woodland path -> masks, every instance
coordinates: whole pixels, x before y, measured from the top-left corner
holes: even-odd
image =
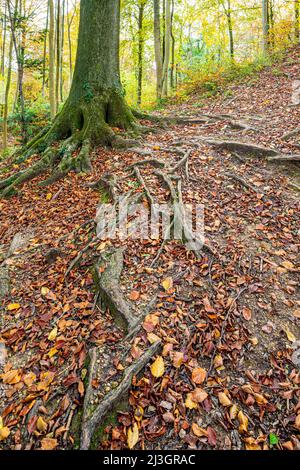
[[[91,421],[98,415],[92,429],[102,426],[102,442],[94,438],[93,447],[118,449],[130,446],[147,449],[264,449],[274,447],[299,450],[300,411],[299,340],[300,303],[299,298],[299,212],[300,162],[271,162],[265,155],[212,145],[212,140],[250,142],[286,154],[300,155],[299,134],[286,135],[300,126],[300,107],[290,106],[292,82],[299,77],[299,53],[296,49],[284,62],[227,89],[227,97],[211,98],[200,109],[197,95],[184,104],[170,106],[166,112],[199,122],[170,126],[146,137],[141,150],[125,152],[98,149],[93,156],[93,175],[73,174],[47,188],[37,187],[38,178],[25,185],[18,196],[0,202],[1,241],[0,292],[2,303],[0,321],[1,415],[10,435],[0,443],[4,448],[76,448],[90,445]],[[183,202],[204,204],[206,249],[197,257],[178,242],[171,241],[163,245],[161,240],[133,240],[121,244],[95,240],[94,218],[99,200],[99,186],[90,185],[106,174],[106,191],[111,197],[131,191],[147,205],[152,196],[157,202],[169,201],[171,191],[160,173],[181,176]],[[110,404],[103,410],[106,400],[119,401],[119,391],[128,405],[112,423],[103,421]],[[99,257],[100,295],[95,290],[91,268]],[[163,165],[154,169],[152,163],[128,168],[146,158],[159,160]],[[127,338],[121,323],[116,324],[108,309],[108,304],[129,331]],[[113,251],[115,266],[106,254],[122,245],[125,251]],[[66,273],[80,252],[79,263]],[[134,327],[137,319],[141,321],[141,327]],[[178,181],[172,179],[175,190]]]

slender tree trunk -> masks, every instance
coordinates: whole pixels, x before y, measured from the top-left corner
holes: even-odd
[[[5,55],[6,37],[6,30],[7,28],[6,23],[7,9],[7,5],[5,2],[4,9],[3,26],[2,41],[1,60],[1,75],[4,76],[5,72]]]
[[[228,31],[229,35],[230,53],[230,57],[233,62],[234,59],[234,41],[233,34],[232,17],[232,13],[231,4],[230,0],[227,0],[227,15]]]
[[[294,0],[294,4],[295,20],[295,24],[294,28],[295,32],[295,39],[296,43],[298,43],[300,38],[300,26],[299,22],[300,16],[300,1],[298,0]]]
[[[162,60],[161,37],[160,13],[160,0],[153,0],[154,10],[154,41],[155,51],[156,73],[156,80],[157,100],[161,99],[162,93],[162,71],[163,65]]]
[[[63,64],[64,44],[64,34],[65,30],[64,26],[65,22],[65,0],[61,0],[63,1],[62,10],[61,32],[61,36],[60,53],[60,100],[62,103],[64,99],[63,94]]]
[[[171,44],[172,42],[171,51],[171,64],[170,79],[170,83],[171,89],[175,89],[175,36],[173,31],[174,17],[174,0],[172,0],[171,5]]]
[[[165,0],[165,50],[163,68],[163,75],[162,96],[167,98],[168,94],[168,77],[170,58],[170,54],[171,32],[171,7],[170,0]]]
[[[48,1],[47,9],[46,24],[44,42],[43,59],[43,63],[42,82],[42,94],[44,97],[45,92],[46,74],[46,65],[47,45],[48,28],[49,24],[49,0]]]
[[[57,6],[56,27],[56,69],[55,90],[55,100],[56,114],[57,112],[59,107],[60,99],[60,93],[59,95],[60,87],[60,64],[61,48],[60,43],[61,45],[61,14],[60,10],[61,8],[61,4],[60,0],[58,0]]]
[[[263,51],[264,55],[268,55],[269,51],[269,7],[268,0],[262,0],[262,23],[263,43]]]
[[[27,130],[25,112],[25,103],[23,89],[24,61],[25,51],[25,44],[26,36],[25,29],[26,28],[22,27],[20,45],[18,46],[16,33],[17,13],[17,5],[14,13],[12,12],[11,7],[10,0],[7,0],[7,5],[8,13],[10,21],[11,29],[11,33],[16,56],[17,60],[18,78],[18,97],[17,101],[20,106],[20,115],[22,139],[25,144],[27,141]],[[19,13],[25,16],[25,12],[26,11],[22,12],[22,5],[20,1],[20,9]]]
[[[143,71],[143,63],[144,41],[144,37],[143,24],[144,16],[145,2],[144,0],[140,0],[139,6],[138,27],[138,75],[137,98],[137,104],[140,105],[142,100],[142,91]]]
[[[69,13],[68,0],[67,1],[67,9],[68,13],[67,18],[67,28],[68,40],[69,60],[69,90],[71,87],[73,71],[73,66],[72,49],[71,32],[71,28],[76,11],[76,3],[74,6],[74,10],[70,18]]]
[[[8,65],[6,82],[5,95],[4,105],[3,118],[3,150],[7,150],[6,149],[8,145],[8,106],[9,94],[11,82],[12,61],[13,41],[12,37],[11,35],[9,48]]]
[[[50,107],[51,119],[54,119],[56,113],[55,112],[56,107],[55,102],[55,63],[54,65],[55,59],[54,36],[54,0],[49,0],[49,95]]]

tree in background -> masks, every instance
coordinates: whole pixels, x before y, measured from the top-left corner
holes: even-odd
[[[90,165],[88,157],[91,145],[105,144],[117,146],[125,144],[125,140],[117,135],[112,128],[120,128],[126,130],[137,130],[134,117],[125,101],[120,79],[119,62],[120,4],[120,0],[86,0],[81,3],[77,56],[73,80],[69,96],[62,110],[56,117],[50,129],[45,135],[40,135],[26,146],[24,157],[45,149],[40,160],[20,175],[16,174],[0,185],[5,188],[1,195],[7,196],[14,192],[16,186],[43,173],[51,168],[53,172],[51,177],[44,184],[48,184],[63,176],[71,170],[87,171]],[[59,149],[52,148],[51,144],[58,141],[62,141]],[[77,157],[73,159],[73,153],[79,146],[81,149]]]

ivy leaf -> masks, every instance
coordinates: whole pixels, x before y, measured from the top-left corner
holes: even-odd
[[[276,434],[272,433],[269,434],[269,439],[270,445],[277,445],[279,443],[279,439]]]

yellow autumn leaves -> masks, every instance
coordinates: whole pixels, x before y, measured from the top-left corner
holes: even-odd
[[[151,372],[151,373],[155,378],[159,378],[162,377],[165,371],[165,367],[163,358],[161,357],[163,356],[158,356],[151,366],[150,368]]]
[[[0,417],[0,441],[4,441],[10,434],[10,429],[7,427],[3,425],[3,420],[1,416]]]

